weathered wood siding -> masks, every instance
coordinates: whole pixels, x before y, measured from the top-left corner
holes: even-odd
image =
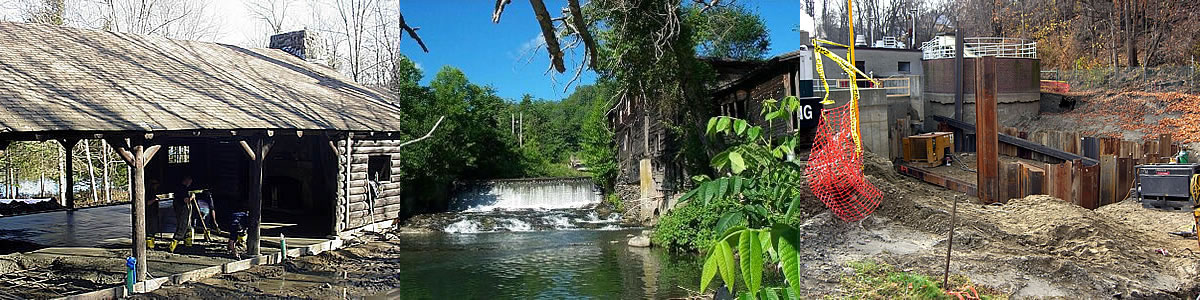
[[[404,142],[399,140],[352,140],[348,149],[346,145],[347,140],[343,138],[334,142],[338,155],[337,187],[335,209],[335,228],[340,232],[374,223],[397,218],[401,211],[402,195],[403,187],[399,179],[401,165],[398,145]],[[368,187],[368,161],[370,156],[387,155],[391,157],[391,178],[385,181],[381,180],[379,197],[373,204],[369,202]]]

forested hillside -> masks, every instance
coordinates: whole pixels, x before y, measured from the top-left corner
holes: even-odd
[[[1192,63],[1193,57],[1200,52],[1200,1],[1186,0],[961,0],[952,1],[931,0],[852,0],[854,4],[855,35],[864,35],[872,41],[889,35],[909,41],[915,11],[916,43],[926,42],[939,32],[951,30],[956,26],[967,37],[1004,37],[1025,38],[1037,41],[1043,69],[1066,69],[1153,66],[1165,64],[1181,65]],[[846,10],[847,0],[806,0],[813,4],[824,4],[815,12],[820,36],[839,42],[848,42]]]

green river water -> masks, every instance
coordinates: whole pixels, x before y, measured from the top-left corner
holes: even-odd
[[[641,231],[640,230],[557,230],[553,231],[418,235],[401,238],[402,250],[394,262],[397,267],[395,276],[401,285],[390,292],[372,298],[451,299],[629,299],[685,297],[699,284],[700,258],[695,255],[670,253],[662,249],[634,248],[626,245],[627,236]]]

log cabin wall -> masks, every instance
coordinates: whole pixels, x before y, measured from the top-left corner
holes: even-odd
[[[359,140],[352,137],[339,139],[332,143],[337,149],[337,186],[334,222],[336,231],[340,232],[400,217],[403,187],[400,181],[400,149],[398,145],[405,141],[399,140]],[[369,189],[369,171],[378,171],[372,169],[372,159],[377,165],[381,159],[386,163],[386,173],[379,181],[378,198],[372,201]]]

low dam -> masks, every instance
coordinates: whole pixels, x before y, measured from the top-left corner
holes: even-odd
[[[493,210],[546,209],[578,208],[599,203],[602,197],[600,191],[589,177],[577,177],[575,178],[546,178],[512,179],[466,182],[458,184],[450,206],[450,211],[489,211]]]

